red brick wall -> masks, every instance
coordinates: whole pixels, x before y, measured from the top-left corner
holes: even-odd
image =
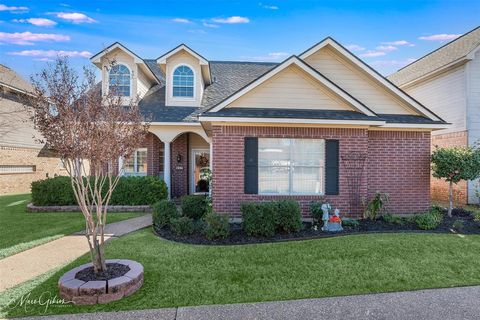
[[[246,201],[270,200],[282,198],[294,199],[300,202],[303,216],[309,216],[309,201],[322,199],[320,196],[273,196],[244,194],[244,137],[297,138],[311,138],[334,139],[340,140],[340,156],[352,152],[366,153],[368,142],[367,130],[363,129],[306,128],[276,127],[253,127],[213,126],[213,190],[212,194],[215,211],[228,213],[234,217],[241,217],[240,204]],[[341,210],[342,214],[347,214],[349,199],[347,192],[347,181],[340,173],[340,195],[327,196],[327,199]],[[361,195],[366,196],[366,180],[362,180]]]
[[[432,135],[431,143],[432,147],[432,152],[436,146],[441,147],[466,146],[468,145],[468,135],[466,130],[461,132],[456,132],[444,134],[436,135]],[[432,175],[431,180],[431,199],[439,201],[448,201],[448,183],[443,180],[434,178]],[[455,204],[466,204],[468,198],[467,183],[466,181],[462,181],[455,185],[454,186],[454,200]]]
[[[177,198],[188,194],[188,133],[184,133],[176,138],[172,143],[171,148],[171,194],[172,198]],[[181,160],[179,163],[177,160],[177,155],[181,155]]]
[[[429,209],[430,203],[429,195],[430,181],[430,132],[398,131],[369,131],[368,155],[369,154],[367,165],[368,181],[368,198],[371,199],[376,191],[388,193],[390,198],[390,203],[388,208],[389,212],[396,213],[413,213]]]
[[[428,133],[407,132],[388,133],[370,132],[365,129],[327,128],[260,127],[226,126],[213,126],[212,135],[214,149],[213,156],[213,189],[212,193],[214,208],[217,212],[229,213],[233,217],[241,217],[240,208],[241,203],[247,201],[275,200],[281,198],[287,198],[299,201],[304,216],[308,216],[309,212],[308,207],[311,200],[320,200],[320,196],[272,196],[244,194],[244,137],[303,138],[339,139],[340,143],[340,158],[348,154],[363,154],[376,151],[379,157],[375,161],[372,154],[366,162],[366,166],[360,185],[360,197],[365,198],[368,192],[373,193],[381,187],[388,189],[379,191],[398,193],[392,196],[391,212],[406,213],[411,213],[423,210],[429,206],[429,144],[430,138]],[[339,208],[342,214],[349,214],[349,200],[348,183],[345,176],[345,165],[341,159],[340,168],[340,194],[333,196],[326,196],[327,200],[335,207]],[[399,154],[399,160],[395,161],[389,158],[394,154]],[[401,188],[408,188],[405,194]]]
[[[158,176],[160,172],[160,150],[163,149],[163,144],[158,137],[151,133],[148,133],[142,146],[147,148],[147,174],[151,176]]]

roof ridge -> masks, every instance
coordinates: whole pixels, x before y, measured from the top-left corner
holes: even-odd
[[[436,49],[426,54],[412,62],[394,72],[393,74],[394,74],[422,60],[427,57],[444,48],[456,42],[480,28],[480,26],[478,26],[473,29],[452,40],[448,42]]]

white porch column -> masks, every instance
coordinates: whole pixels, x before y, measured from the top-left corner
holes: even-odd
[[[167,190],[168,198],[169,200],[171,197],[171,166],[170,162],[171,158],[171,142],[169,141],[164,141],[164,180],[167,186]]]

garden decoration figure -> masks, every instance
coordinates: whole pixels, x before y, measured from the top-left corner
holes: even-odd
[[[331,209],[331,207],[329,203],[324,203],[323,205],[322,203],[321,210],[323,211],[322,222],[323,220],[323,225],[322,229],[323,231],[325,227],[328,223],[329,217],[329,212]]]
[[[334,215],[330,217],[326,223],[325,224],[323,228],[324,231],[334,232],[343,231],[340,215],[340,212],[338,208],[337,207],[334,211]]]

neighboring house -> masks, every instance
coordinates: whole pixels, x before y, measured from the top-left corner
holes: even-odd
[[[469,32],[421,58],[388,77],[391,81],[448,122],[452,124],[448,129],[432,132],[432,147],[473,146],[480,138],[480,27]],[[466,182],[462,181],[455,188],[456,201],[460,203],[478,203],[479,200],[475,193],[477,186],[477,181]],[[431,188],[433,199],[442,200],[448,199],[448,184],[441,180],[432,178]]]
[[[183,44],[153,60],[142,59],[119,43],[115,43],[90,59],[102,71],[103,91],[108,92],[110,83],[120,85],[125,98],[139,96],[141,112],[151,120],[150,132],[142,148],[138,149],[131,159],[124,160],[127,175],[161,175],[168,185],[170,196],[174,198],[189,194],[209,192],[209,187],[204,178],[209,167],[213,174],[211,189],[214,210],[239,218],[241,202],[290,198],[300,202],[303,215],[307,215],[310,201],[326,198],[344,214],[360,214],[360,200],[372,197],[376,191],[390,193],[390,212],[395,213],[410,213],[426,210],[430,204],[430,131],[448,127],[442,119],[399,89],[331,38],[327,38],[299,55],[290,57],[281,63],[210,61]],[[118,64],[113,68],[107,67],[112,59]]]
[[[0,194],[25,193],[30,193],[31,182],[37,180],[56,175],[62,175],[66,173],[59,158],[41,144],[35,140],[42,137],[33,129],[33,124],[30,120],[29,112],[24,108],[24,98],[32,89],[31,85],[14,71],[4,65],[0,65]]]

